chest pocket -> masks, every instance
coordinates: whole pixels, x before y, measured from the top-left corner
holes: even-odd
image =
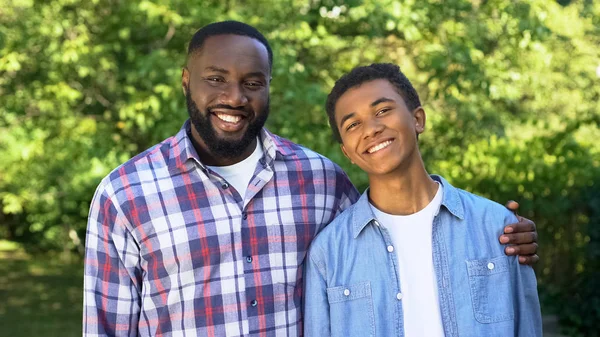
[[[330,288],[327,289],[327,293],[330,310],[330,322],[331,336],[334,337],[338,336],[342,337],[355,336],[375,336],[375,326],[373,302],[371,292],[370,282],[366,281],[349,285]]]
[[[507,256],[501,256],[500,257],[477,260],[467,260],[467,264],[474,315],[476,320],[481,323],[493,323],[510,320],[514,320],[513,298],[515,295],[512,290],[510,272],[509,270],[510,264]]]

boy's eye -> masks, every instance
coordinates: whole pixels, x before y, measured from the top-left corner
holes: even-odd
[[[346,131],[348,131],[355,127],[360,123],[357,122],[353,122],[351,123],[346,127]]]
[[[383,108],[377,111],[376,115],[379,115],[384,113],[392,109],[385,107],[387,108]]]

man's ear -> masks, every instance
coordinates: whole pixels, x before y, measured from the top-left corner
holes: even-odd
[[[187,94],[187,89],[189,86],[189,78],[190,74],[188,69],[187,67],[183,67],[182,72],[182,81],[181,83],[184,96],[185,95]]]
[[[414,120],[415,124],[415,127],[417,135],[418,135],[424,132],[426,123],[426,114],[423,108],[419,106],[419,107],[414,110],[413,113]]]
[[[348,160],[353,164],[355,164],[351,159],[345,149],[345,148],[343,144],[340,144],[340,148],[343,153]]]

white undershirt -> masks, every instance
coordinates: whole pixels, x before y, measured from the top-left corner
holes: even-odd
[[[238,163],[227,166],[208,166],[212,171],[218,174],[228,182],[240,195],[242,199],[244,199],[247,188],[256,168],[257,164],[264,154],[261,143],[260,138],[258,138],[256,148],[250,156]]]
[[[405,336],[410,337],[424,336],[429,337],[444,337],[439,301],[437,284],[432,255],[432,228],[433,220],[440,207],[443,193],[441,184],[438,183],[439,187],[435,196],[425,208],[413,214],[404,216],[393,215],[382,212],[370,204],[375,216],[381,225],[386,228],[390,235],[394,249],[399,262],[399,269],[401,286]]]

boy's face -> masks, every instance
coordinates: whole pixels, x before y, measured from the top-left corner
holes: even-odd
[[[335,107],[335,118],[342,140],[341,148],[344,154],[354,163],[370,175],[382,175],[394,172],[399,168],[408,167],[413,160],[420,157],[417,147],[417,134],[424,132],[425,114],[421,107],[410,112],[398,90],[387,80],[379,79],[363,83],[345,92],[338,100]]]

